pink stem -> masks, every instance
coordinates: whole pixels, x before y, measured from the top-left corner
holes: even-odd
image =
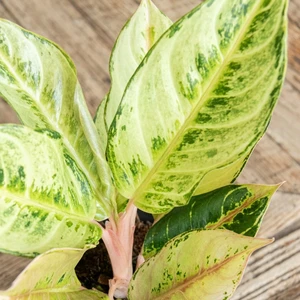
[[[112,217],[105,224],[105,230],[104,228],[102,238],[105,244],[109,254],[112,266],[114,277],[109,283],[110,287],[109,297],[113,300],[113,296],[117,298],[126,298],[127,296],[128,286],[133,273],[132,264],[132,256],[134,235],[136,214],[137,214],[137,208],[133,204],[129,202],[126,211],[122,213],[116,222]]]

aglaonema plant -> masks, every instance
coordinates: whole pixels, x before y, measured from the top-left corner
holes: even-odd
[[[94,123],[87,109],[72,60],[59,46],[6,20],[0,20],[0,94],[15,110],[23,125],[4,124],[0,126],[0,248],[2,252],[35,258],[8,290],[0,292],[0,299],[110,299],[116,298],[142,299],[229,299],[240,281],[248,258],[254,250],[269,244],[272,240],[255,238],[271,197],[278,186],[233,184],[246,162],[252,150],[265,131],[282,87],[286,65],[287,0],[206,0],[173,24],[150,0],[142,0],[139,8],[122,30],[113,49],[110,61],[111,88],[99,107]],[[102,237],[110,256],[114,277],[110,281],[109,294],[82,288],[73,270],[85,251],[96,246]],[[132,260],[133,237],[137,208],[154,215],[155,222],[146,237],[137,268],[133,275]],[[105,220],[105,226],[97,222]]]

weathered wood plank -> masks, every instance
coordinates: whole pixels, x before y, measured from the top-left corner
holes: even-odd
[[[299,263],[300,259],[300,240],[299,231],[297,230],[280,239],[279,241],[255,253],[250,260],[242,283],[239,287],[236,294],[232,299],[237,300],[241,299],[246,300],[264,300],[266,299],[295,300],[299,299],[300,293],[300,267]]]
[[[0,289],[5,289],[9,288],[9,287],[18,274],[22,272],[25,267],[30,263],[31,259],[4,254],[0,253]]]
[[[244,278],[233,299],[238,300],[281,300],[285,299],[292,300],[300,299],[300,243],[300,138],[299,134],[300,118],[300,0],[291,0],[289,10],[289,63],[287,78],[279,104],[275,110],[272,122],[266,134],[254,151],[245,169],[240,177],[238,182],[271,183],[285,182],[273,199],[259,235],[265,237],[276,237],[275,243],[259,251],[251,257]],[[110,51],[119,32],[126,21],[138,6],[139,0],[82,0],[31,0],[29,6],[28,1],[16,0],[1,0],[0,5],[0,16],[11,20],[30,30],[45,36],[62,46],[72,57],[78,69],[78,75],[84,91],[90,111],[93,115],[99,103],[108,90],[110,82],[108,74],[108,66]],[[29,261],[11,256],[0,254],[0,288],[5,288]],[[198,0],[173,0],[155,1],[159,7],[174,21],[202,1]],[[0,122],[16,122],[16,118],[2,101],[0,104]]]

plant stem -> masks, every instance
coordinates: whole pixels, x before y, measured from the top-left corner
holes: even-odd
[[[105,224],[105,228],[103,228],[103,233],[102,238],[105,244],[111,261],[114,277],[109,282],[110,289],[109,294],[110,299],[117,298],[126,298],[127,296],[128,286],[133,273],[132,262],[132,257],[135,223],[137,212],[137,208],[130,201],[125,212],[120,214],[119,218],[116,221],[112,216]]]

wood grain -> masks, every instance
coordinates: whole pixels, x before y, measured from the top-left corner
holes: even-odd
[[[300,138],[299,130],[300,126],[300,0],[291,0],[289,10],[289,61],[286,80],[279,104],[275,110],[271,124],[266,134],[254,151],[247,165],[238,181],[245,183],[277,183],[285,181],[278,193],[274,196],[259,235],[263,237],[276,237],[275,243],[255,253],[250,259],[244,278],[233,299],[238,300],[293,300],[300,299]],[[110,82],[108,71],[109,55],[115,40],[122,26],[138,6],[139,0],[46,0],[42,1],[36,0],[25,1],[21,0],[1,0],[0,5],[0,16],[13,21],[26,28],[45,36],[59,44],[71,55],[78,69],[78,74],[91,114],[94,114],[99,103],[109,88]],[[6,255],[0,253],[0,288],[7,288],[14,277],[28,264],[29,260]],[[200,2],[199,0],[171,0],[153,1],[174,21]],[[17,122],[16,116],[6,104],[0,101],[0,123]]]

